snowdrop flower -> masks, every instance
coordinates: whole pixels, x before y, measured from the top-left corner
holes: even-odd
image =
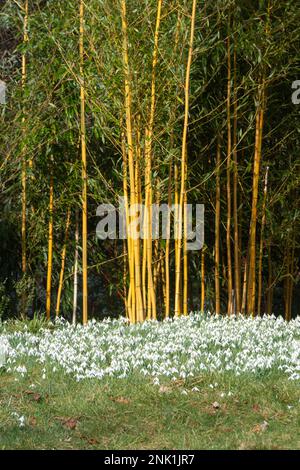
[[[21,416],[18,418],[19,422],[19,427],[24,427],[25,425],[25,417],[23,416]]]
[[[146,377],[151,377],[158,386],[162,377],[170,378],[174,381],[191,377],[204,373],[225,372],[229,371],[235,375],[263,373],[272,369],[280,371],[288,376],[290,380],[300,380],[300,343],[299,339],[300,317],[287,323],[281,318],[270,316],[251,318],[239,316],[219,317],[210,314],[200,315],[192,312],[189,317],[170,318],[163,322],[147,321],[142,324],[129,325],[126,319],[113,320],[109,319],[99,322],[92,320],[84,327],[78,324],[75,328],[63,319],[57,319],[54,330],[44,328],[35,334],[28,331],[9,332],[3,328],[0,334],[0,345],[4,344],[7,371],[14,373],[16,380],[26,375],[29,364],[41,364],[43,369],[41,373],[44,380],[49,369],[54,373],[59,369],[72,376],[78,381],[90,378],[101,380],[105,377],[125,378],[137,372]],[[219,385],[215,382],[208,386],[213,389]]]

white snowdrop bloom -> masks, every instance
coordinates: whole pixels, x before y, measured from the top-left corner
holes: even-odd
[[[102,323],[92,320],[84,327],[80,325],[74,327],[61,319],[55,323],[54,331],[44,328],[36,334],[26,331],[10,333],[4,330],[0,334],[0,344],[6,343],[6,369],[21,375],[26,373],[22,367],[27,367],[27,361],[32,361],[44,366],[42,373],[46,377],[48,365],[54,373],[59,369],[79,380],[94,378],[101,380],[104,376],[126,377],[135,372],[158,379],[162,376],[174,379],[192,377],[205,372],[225,372],[230,371],[238,375],[245,373],[260,373],[272,369],[276,369],[288,375],[291,380],[300,380],[299,318],[287,323],[281,318],[265,317],[252,319],[240,316],[226,317],[217,317],[208,314],[204,315],[192,314],[188,317],[181,317],[160,322],[154,321],[147,321],[142,324],[129,325],[126,319],[111,320],[106,318]],[[210,388],[218,388],[217,383],[213,383]]]
[[[24,427],[25,425],[25,418],[24,416],[20,416],[18,419],[19,423],[19,427]]]
[[[24,366],[18,366],[14,368],[15,372],[19,373],[23,378],[25,376],[27,372],[27,368]]]

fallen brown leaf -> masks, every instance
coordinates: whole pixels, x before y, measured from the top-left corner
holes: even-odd
[[[87,439],[87,440],[90,445],[94,445],[99,444],[99,441],[97,439],[93,438],[91,438]]]
[[[116,402],[118,403],[125,404],[129,404],[131,400],[127,398],[120,396],[122,397],[111,397],[111,400]]]
[[[33,427],[35,427],[37,423],[37,421],[35,417],[33,416],[34,417],[30,417],[29,420],[29,425]]]
[[[78,421],[75,419],[72,418],[68,419],[64,422],[63,423],[64,426],[72,430],[76,429],[76,428]]]
[[[61,417],[55,417],[56,420],[61,421],[62,425],[66,427],[71,430],[72,430],[76,429],[77,423],[78,425],[79,418]]]
[[[169,393],[171,392],[171,388],[166,386],[162,386],[164,385],[160,386],[159,391],[161,393]]]
[[[28,390],[24,392],[26,395],[30,396],[33,400],[37,402],[41,402],[43,398],[41,394],[30,390]],[[47,402],[48,395],[45,396]]]
[[[264,421],[262,421],[264,422],[256,425],[252,428],[252,432],[256,433],[260,433],[266,431],[269,425],[268,422]]]

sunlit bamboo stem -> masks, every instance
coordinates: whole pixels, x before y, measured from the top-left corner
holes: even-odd
[[[229,316],[232,312],[232,269],[231,246],[231,154],[232,150],[231,135],[231,68],[230,35],[230,29],[228,26],[227,49],[227,213],[226,236],[227,258],[227,278],[228,300],[227,312]]]
[[[128,54],[127,20],[126,17],[126,1],[122,0],[121,3],[122,28],[123,40],[123,48],[122,52],[124,72],[124,86],[125,100],[126,120],[127,142],[130,189],[130,206],[132,210],[135,208],[136,201],[135,182],[134,152],[132,130],[131,90],[130,83],[130,74]],[[143,302],[141,288],[141,277],[139,259],[139,240],[136,234],[129,233],[128,236],[133,239],[132,241],[133,245],[132,256],[134,264],[134,285],[131,285],[132,307],[132,314],[136,321],[143,321],[144,315]],[[136,220],[136,212],[130,216],[130,224]],[[136,311],[133,310],[135,306]]]
[[[46,298],[46,315],[48,320],[50,320],[51,310],[51,295],[52,273],[53,247],[53,176],[51,173],[50,180],[50,184],[49,207],[49,218],[48,241],[48,246],[47,269],[47,277]]]
[[[234,77],[233,106],[234,110],[233,139],[233,159],[234,163],[233,180],[233,207],[234,229],[234,268],[235,290],[235,313],[240,313],[241,309],[241,301],[240,297],[241,293],[240,280],[241,273],[240,272],[240,247],[238,216],[238,168],[237,145],[237,131],[238,109],[237,80],[237,61],[236,40],[236,36],[234,36],[234,65],[233,63],[234,71]]]
[[[186,187],[186,166],[187,144],[188,123],[189,117],[189,98],[190,74],[192,61],[194,38],[195,29],[196,9],[197,1],[193,0],[191,20],[191,26],[190,39],[185,85],[185,110],[183,132],[182,143],[181,166],[181,183],[180,196],[178,220],[178,231],[177,235],[179,240],[177,251],[177,268],[175,284],[175,314],[177,317],[180,313],[180,299],[181,263],[181,248],[182,228],[183,208],[183,204]]]
[[[201,300],[200,311],[203,312],[204,312],[205,306],[205,248],[203,247],[201,251]]]
[[[255,151],[254,159],[253,180],[252,201],[252,205],[250,227],[249,254],[249,268],[247,296],[248,296],[247,303],[247,308],[248,314],[255,314],[256,283],[256,235],[257,213],[258,189],[260,168],[262,141],[263,128],[264,108],[264,85],[262,82],[259,92],[259,103],[257,111],[256,122]]]
[[[56,316],[59,316],[60,308],[61,297],[63,284],[65,265],[68,237],[70,224],[70,220],[71,212],[68,208],[67,215],[65,231],[64,243],[61,256],[61,267],[59,279],[59,284],[57,296],[56,311]]]
[[[74,271],[73,292],[73,303],[72,324],[74,325],[76,324],[77,316],[78,290],[78,269],[79,247],[79,220],[78,209],[76,209],[75,222],[75,246],[74,267]]]
[[[27,171],[26,156],[23,148],[22,161],[21,177],[22,193],[21,197],[22,201],[22,211],[21,234],[22,262],[22,272],[25,276],[27,269],[27,261],[26,232],[27,217],[26,216],[27,200],[26,175]],[[28,19],[29,13],[28,4],[28,0],[25,0],[24,5],[23,34],[23,46],[28,42]],[[22,83],[23,97],[24,97],[26,81],[27,79],[27,71],[26,56],[25,51],[22,55]],[[22,316],[25,315],[25,292],[22,295]],[[22,128],[24,134],[25,132],[25,104],[23,109],[22,124]]]
[[[265,175],[264,190],[263,202],[262,211],[261,232],[260,235],[259,258],[258,267],[258,303],[257,312],[259,316],[261,314],[262,282],[262,270],[263,252],[264,236],[264,232],[266,220],[266,207],[267,195],[268,179],[268,175],[269,167],[267,166]]]
[[[220,314],[220,202],[221,198],[220,187],[220,170],[221,154],[221,150],[220,139],[218,139],[217,150],[216,175],[216,197],[215,220],[215,305],[216,315]]]
[[[79,14],[80,18],[79,51],[80,55],[80,123],[81,147],[82,169],[82,271],[83,289],[82,293],[83,301],[83,311],[82,316],[83,324],[86,324],[88,320],[88,290],[87,267],[87,171],[86,148],[86,135],[85,112],[85,94],[84,71],[84,1],[80,0],[80,10]]]

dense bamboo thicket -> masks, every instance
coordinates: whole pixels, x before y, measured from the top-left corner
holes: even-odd
[[[193,309],[226,315],[241,313],[248,315],[283,314],[288,321],[299,311],[299,196],[300,134],[299,107],[292,102],[292,83],[299,78],[300,12],[295,2],[274,0],[253,1],[239,0],[130,0],[77,1],[7,0],[0,5],[0,79],[7,83],[7,103],[1,106],[0,161],[0,248],[0,315],[31,315],[35,312],[45,312],[47,318],[61,315],[73,320],[124,314],[133,322],[188,314]],[[97,207],[104,203],[119,207],[119,197],[123,197],[127,238],[99,240],[96,236]],[[188,227],[187,204],[205,204],[205,241],[201,250],[188,251]],[[156,202],[170,208],[166,221],[169,238],[158,237],[152,232],[153,206]],[[146,207],[142,218],[138,204]],[[136,236],[140,228],[144,237]]]

